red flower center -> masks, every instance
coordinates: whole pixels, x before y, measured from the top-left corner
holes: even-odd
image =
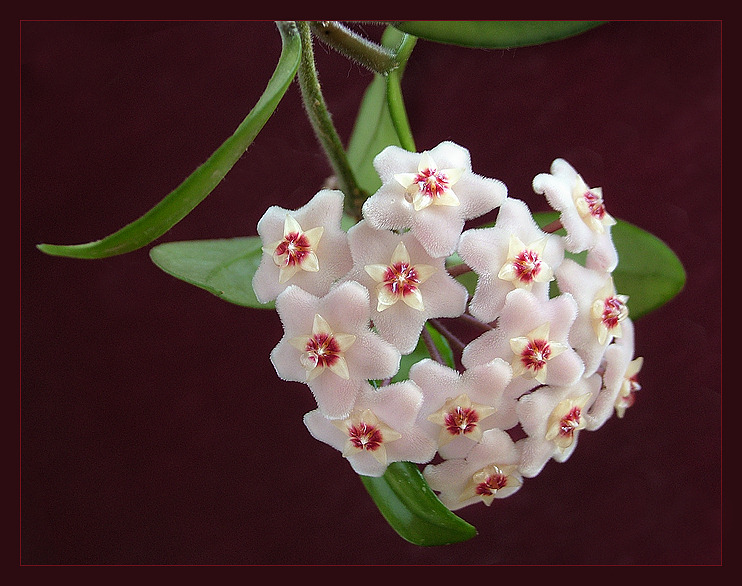
[[[548,341],[541,339],[530,340],[528,345],[521,354],[521,361],[527,369],[537,371],[544,367],[551,354],[551,349]]]
[[[542,262],[539,257],[538,254],[533,251],[527,249],[520,252],[513,262],[513,265],[517,278],[524,283],[529,283],[533,282],[540,272]]]
[[[582,196],[587,203],[590,214],[600,220],[602,220],[606,213],[606,209],[602,199],[590,191],[589,190]]]
[[[560,435],[568,437],[573,436],[575,429],[579,426],[581,417],[581,407],[573,407],[568,413],[561,418],[560,422],[559,431]]]
[[[377,427],[363,422],[361,422],[356,425],[351,426],[348,430],[349,439],[353,446],[359,449],[369,451],[373,451],[379,448],[383,442],[383,436],[381,430]]]
[[[384,274],[384,284],[389,291],[396,296],[400,295],[405,296],[417,289],[417,286],[420,282],[417,272],[413,266],[407,263],[399,262],[387,268]]]
[[[623,316],[625,311],[625,306],[622,301],[615,297],[610,297],[604,300],[604,306],[601,318],[602,322],[608,329],[612,329],[616,327]]]
[[[447,431],[452,435],[464,435],[471,432],[475,429],[480,416],[474,408],[468,407],[457,406],[444,416],[444,424]]]
[[[426,169],[417,173],[414,179],[414,183],[416,183],[420,192],[424,195],[431,198],[439,197],[450,187],[450,181],[446,174],[442,173],[435,169]]]
[[[482,482],[477,485],[475,489],[476,494],[482,496],[490,496],[494,494],[499,490],[503,488],[507,485],[507,476],[500,472],[490,475]]]
[[[305,349],[309,359],[315,363],[315,366],[324,366],[328,367],[333,365],[338,359],[341,352],[340,346],[332,335],[327,333],[321,333],[311,336],[307,342]]]
[[[283,262],[283,266],[288,267],[300,265],[304,259],[311,251],[311,246],[309,241],[303,233],[293,232],[286,235],[282,241],[278,245],[275,250],[275,256],[285,256]]]

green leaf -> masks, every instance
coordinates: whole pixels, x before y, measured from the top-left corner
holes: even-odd
[[[87,259],[102,258],[123,254],[141,248],[161,236],[181,220],[209,195],[241,157],[273,113],[294,78],[300,61],[301,43],[296,27],[289,23],[280,23],[279,28],[282,40],[282,51],[276,68],[263,93],[257,103],[233,134],[211,156],[174,190],[143,216],[103,239],[84,244],[72,245],[39,244],[38,248],[43,252],[52,255]]]
[[[261,261],[262,255],[262,243],[258,236],[240,238],[176,242],[161,244],[150,249],[150,256],[155,265],[167,273],[190,284],[200,287],[228,302],[247,307],[274,309],[274,302],[262,304],[255,297],[252,287],[252,278]]]
[[[426,40],[469,47],[503,49],[542,44],[559,40],[582,33],[604,23],[604,21],[404,21],[392,23],[399,30]]]
[[[685,285],[686,274],[681,262],[672,250],[661,240],[652,234],[628,222],[619,219],[611,230],[611,235],[618,254],[619,262],[613,273],[614,283],[619,294],[629,296],[628,305],[631,318],[636,319],[658,309],[679,294]],[[541,227],[558,218],[558,212],[542,212],[532,214]],[[584,265],[585,254],[573,255],[568,253],[567,256]]]
[[[468,540],[477,535],[476,528],[456,515],[443,505],[424,479],[417,466],[408,462],[396,462],[389,465],[383,477],[360,476],[361,480],[382,514],[393,529],[404,539],[414,544],[422,546],[435,546],[452,544]]]
[[[681,262],[675,254],[662,240],[632,224],[621,220],[613,227],[611,233],[619,255],[619,264],[613,274],[615,285],[618,293],[629,296],[628,305],[631,318],[636,319],[658,309],[679,294],[685,285],[686,273]]]
[[[382,185],[372,161],[376,155],[389,145],[402,146],[390,112],[387,99],[388,95],[387,77],[376,74],[366,90],[360,106],[347,148],[348,161],[361,188],[368,193],[373,193]],[[382,45],[396,50],[405,39],[405,35],[392,27],[388,27],[382,38]]]

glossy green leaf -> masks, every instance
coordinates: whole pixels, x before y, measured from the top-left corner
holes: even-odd
[[[255,296],[252,287],[252,278],[260,263],[262,256],[262,243],[258,236],[240,238],[176,242],[161,244],[150,249],[150,257],[155,264],[165,272],[188,283],[202,288],[226,301],[242,306],[271,309],[275,307],[274,303],[261,304]]]
[[[619,257],[619,263],[613,273],[614,283],[619,294],[629,296],[628,304],[630,317],[636,319],[658,309],[679,294],[685,285],[686,274],[681,262],[672,250],[661,240],[652,234],[628,222],[619,219],[611,230],[611,235]],[[534,213],[535,220],[543,227],[559,217],[557,212]],[[575,255],[567,255],[584,265],[585,253]]]
[[[504,49],[542,44],[559,40],[579,34],[603,24],[604,21],[402,21],[393,23],[399,30],[426,40],[469,47],[500,49]]]
[[[72,245],[39,244],[38,249],[51,255],[90,259],[103,258],[126,253],[145,246],[161,236],[181,220],[212,192],[232,167],[242,156],[273,113],[295,76],[301,55],[301,41],[294,25],[282,23],[278,25],[282,40],[282,51],[276,68],[263,93],[257,103],[233,134],[198,168],[174,190],[143,216],[103,239],[84,244]]]
[[[383,477],[360,476],[361,480],[382,514],[393,529],[404,539],[414,544],[422,546],[435,546],[452,544],[468,540],[477,535],[476,528],[456,515],[443,505],[427,483],[416,465],[406,462],[396,462],[389,465]]]
[[[388,145],[402,146],[393,121],[388,104],[388,82],[385,76],[376,74],[364,94],[349,141],[347,151],[348,161],[361,188],[368,193],[373,193],[382,185],[378,175],[373,166],[373,158]],[[382,37],[382,44],[386,47],[397,50],[406,36],[394,28],[389,26]]]

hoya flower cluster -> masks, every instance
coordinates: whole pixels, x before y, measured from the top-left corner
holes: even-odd
[[[619,418],[632,403],[642,359],[634,357],[634,334],[625,296],[617,293],[611,276],[619,261],[610,234],[615,220],[607,213],[600,188],[590,188],[569,163],[557,158],[548,172],[535,176],[532,186],[558,214],[566,235],[540,227],[523,201],[509,197],[503,182],[474,174],[468,150],[446,141],[427,152],[415,153],[391,146],[373,160],[383,185],[364,203],[361,220],[346,232],[342,228],[344,196],[337,190],[322,190],[297,211],[271,206],[257,225],[264,253],[252,285],[260,302],[274,301],[285,332],[270,356],[279,378],[304,384],[312,391],[318,407],[303,417],[311,436],[339,450],[358,474],[381,477],[391,462],[402,461],[424,464],[423,476],[452,511],[479,501],[489,504],[520,489],[524,479],[536,476],[549,460],[564,461],[574,452],[580,430],[598,430],[615,412]],[[442,318],[457,318],[478,324],[477,334],[464,343],[455,369],[431,356],[413,364],[405,381],[389,382],[399,372],[401,356],[413,353],[428,325]],[[457,257],[478,277],[473,296],[449,271],[447,263]],[[465,223],[497,209],[495,224],[464,230]],[[569,254],[585,252],[585,263],[578,263]]]

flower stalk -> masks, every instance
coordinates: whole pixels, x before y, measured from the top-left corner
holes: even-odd
[[[394,52],[363,37],[336,21],[314,21],[309,23],[310,29],[317,38],[341,54],[357,62],[375,73],[385,75],[399,67],[400,62]]]
[[[340,188],[347,196],[347,208],[355,217],[367,195],[359,186],[349,163],[341,140],[334,126],[323,95],[315,64],[311,30],[308,22],[298,21],[296,24],[300,34],[302,43],[302,52],[298,72],[298,77],[305,109],[318,140],[323,148],[333,169]]]

